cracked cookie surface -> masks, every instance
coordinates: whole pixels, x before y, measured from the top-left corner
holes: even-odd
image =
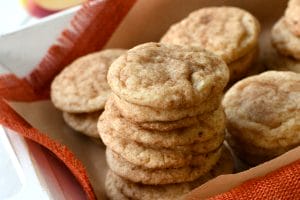
[[[131,122],[122,116],[114,104],[113,99],[109,98],[106,104],[105,110],[99,119],[98,124],[98,128],[99,132],[103,131],[107,133],[112,132],[118,137],[139,143],[148,146],[159,148],[173,148],[177,146],[190,145],[197,142],[203,142],[216,137],[216,133],[224,132],[225,126],[225,115],[222,107],[218,108],[216,111],[202,115],[197,117],[197,123],[191,126],[183,128],[174,129],[166,131],[145,129],[137,124]]]
[[[212,94],[219,95],[223,90],[229,79],[229,73],[228,68],[224,61],[215,55],[197,47],[185,47],[174,45],[168,45],[157,43],[146,43],[138,46],[131,49],[114,61],[111,66],[108,73],[108,82],[113,92],[122,99],[134,104],[146,106],[152,108],[172,109],[179,108],[186,108],[193,107],[200,104],[206,100],[208,96]]]
[[[111,63],[122,54],[126,51],[125,50],[115,49],[111,49],[90,54],[79,58],[65,68],[56,76],[51,85],[51,99],[53,103],[57,108],[66,112],[74,113],[78,113],[93,112],[103,109],[106,101],[111,92],[106,78],[108,69],[109,69]]]
[[[86,135],[90,137],[97,138],[101,137],[98,135],[97,124],[100,114],[101,116],[102,111],[96,111],[98,112],[88,113],[71,113],[63,112],[63,118],[66,123],[72,128],[75,130],[85,134]]]
[[[121,99],[116,95],[112,94],[115,104],[118,109],[122,115],[126,118],[138,123],[153,124],[153,122],[161,122],[178,121],[182,120],[186,118],[189,118],[194,121],[193,117],[204,114],[208,112],[212,112],[218,108],[221,102],[222,94],[219,94],[215,96],[212,94],[209,95],[205,101],[197,104],[196,106],[188,108],[168,109],[157,109],[146,106],[143,106],[127,102],[126,100]]]
[[[300,144],[300,78],[299,74],[292,72],[287,72],[269,71],[261,74],[244,79],[236,84],[228,90],[223,99],[223,104],[227,118],[227,123],[226,128],[228,133],[241,140],[262,148],[268,149],[281,148]]]
[[[150,185],[146,185],[132,182],[120,177],[109,170],[106,177],[106,184],[111,185],[118,189],[118,191],[128,197],[135,199],[152,200],[152,199],[169,200],[176,200],[182,199],[182,196],[186,194],[196,187],[197,187],[209,180],[219,175],[224,174],[228,174],[233,173],[233,159],[228,149],[224,149],[220,158],[218,162],[213,167],[210,171],[199,178],[191,182],[182,183],[174,184],[169,184],[156,186]]]
[[[271,33],[271,37],[272,43],[273,45],[280,54],[287,56],[291,56],[296,59],[300,60],[300,37],[298,37],[292,34],[287,27],[285,23],[283,18],[281,18],[273,27]]]
[[[226,63],[230,63],[245,55],[257,45],[258,37],[260,30],[260,25],[256,18],[248,12],[239,8],[233,7],[206,7],[193,12],[187,17],[181,21],[171,26],[165,35],[159,40],[163,43],[191,46],[198,46],[215,53],[223,59]]]
[[[221,155],[222,147],[217,155],[218,156],[213,156],[206,160],[202,165],[198,166],[187,166],[179,168],[157,169],[148,169],[137,166],[132,164],[124,159],[119,155],[115,153],[107,147],[106,152],[106,157],[109,168],[115,173],[120,176],[133,182],[136,182],[146,184],[156,185],[163,184],[180,183],[184,182],[193,181],[197,179],[212,169],[212,168],[217,162]]]
[[[105,130],[101,130],[100,134],[103,142],[106,146],[122,156],[126,160],[137,166],[140,166],[151,169],[158,168],[180,167],[190,165],[197,164],[197,162],[207,157],[216,156],[218,149],[224,140],[224,134],[220,133],[216,134],[214,138],[213,138],[208,141],[200,142],[189,145],[183,146],[178,146],[171,148],[156,148],[147,146],[125,139],[117,137],[113,131]]]

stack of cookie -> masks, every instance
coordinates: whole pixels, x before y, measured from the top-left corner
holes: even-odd
[[[55,107],[63,111],[63,117],[66,123],[75,130],[93,138],[99,138],[99,135],[97,131],[97,122],[100,115],[101,114],[107,99],[111,92],[108,84],[106,78],[109,67],[113,61],[122,54],[125,50],[115,49],[111,49],[87,55],[76,60],[64,69],[53,81],[51,87],[51,99]]]
[[[234,82],[251,73],[262,70],[257,67],[254,67],[253,64],[258,55],[258,40],[260,29],[260,25],[257,19],[250,13],[242,9],[234,7],[206,7],[193,12],[186,18],[179,22],[171,26],[164,36],[159,40],[163,43],[191,46],[198,46],[214,53],[221,57],[228,65],[230,72],[230,82]]]
[[[104,143],[107,147],[106,153],[108,165],[110,169],[106,181],[106,188],[108,196],[112,199],[177,199],[209,178],[218,174],[232,172],[232,161],[229,153],[222,148],[224,138],[225,116],[220,103],[223,90],[229,80],[229,71],[225,63],[218,57],[204,50],[194,47],[185,47],[174,45],[165,45],[157,43],[146,43],[133,48],[113,62],[108,74],[108,82],[111,87],[113,94],[106,103],[105,110],[99,119],[98,130]]]
[[[267,63],[269,68],[274,69],[285,70],[289,70],[297,72],[300,72],[300,0],[290,0],[284,16],[275,24],[273,28],[271,33],[271,37],[272,43],[275,48],[280,56],[274,55],[269,59]]]

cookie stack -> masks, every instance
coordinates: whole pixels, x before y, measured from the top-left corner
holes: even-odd
[[[113,62],[108,73],[108,82],[113,92],[106,104],[105,109],[98,122],[98,130],[104,143],[107,147],[106,153],[109,170],[106,181],[107,195],[112,199],[157,199],[159,194],[159,199],[177,199],[209,178],[218,174],[232,172],[232,161],[229,153],[222,148],[224,138],[225,116],[220,103],[222,92],[229,79],[229,72],[225,63],[215,55],[196,47],[185,47],[174,45],[165,45],[157,43],[145,43],[130,50]]]
[[[258,75],[241,80],[228,90],[224,97],[223,102],[227,118],[227,123],[228,141],[232,148],[240,159],[251,165],[255,165],[273,158],[295,147],[300,145],[300,75],[293,72],[268,71]]]
[[[251,73],[262,70],[253,65],[258,55],[258,39],[260,31],[260,25],[257,19],[250,13],[242,9],[234,7],[206,7],[193,12],[187,17],[181,21],[171,26],[160,41],[163,43],[190,46],[198,46],[214,53],[221,57],[228,65],[230,72],[230,82],[234,82]]]
[[[272,59],[269,59],[268,65],[270,69],[289,70],[296,72],[300,72],[300,0],[290,0],[284,16],[276,23],[272,29],[271,36],[272,43],[275,48],[279,54],[279,56],[273,56]]]
[[[87,55],[76,60],[64,69],[53,81],[51,87],[51,99],[55,107],[62,111],[63,111],[63,117],[66,123],[75,130],[93,138],[99,138],[99,135],[97,131],[97,121],[104,108],[107,98],[111,94],[106,78],[109,67],[113,61],[122,54],[125,50],[115,49],[111,49]]]

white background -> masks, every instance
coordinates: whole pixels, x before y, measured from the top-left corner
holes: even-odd
[[[0,35],[5,34],[3,33],[11,32],[15,30],[21,25],[27,24],[38,20],[38,19],[31,17],[26,11],[23,7],[20,2],[20,0],[0,0]]]

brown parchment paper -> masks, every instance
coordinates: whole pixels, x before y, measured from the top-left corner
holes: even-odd
[[[106,48],[115,47],[129,48],[141,43],[152,41],[158,41],[161,36],[168,28],[173,23],[187,16],[189,12],[205,6],[222,5],[228,5],[241,7],[249,11],[257,17],[261,23],[262,27],[262,33],[260,39],[260,51],[261,57],[258,63],[262,65],[261,59],[270,48],[269,35],[269,29],[278,18],[282,15],[286,5],[287,0],[230,0],[190,0],[186,1],[182,0],[139,0],[132,10],[118,28],[106,46]],[[104,184],[105,175],[107,168],[104,155],[105,147],[95,143],[88,138],[72,130],[64,123],[61,112],[54,108],[50,101],[40,101],[31,103],[15,102],[10,102],[10,105],[24,118],[32,125],[55,140],[69,147],[82,162],[85,166],[92,185],[98,199],[105,199]],[[249,179],[263,175],[281,166],[289,163],[300,158],[300,149],[298,148],[267,163],[247,171],[238,174],[219,177],[197,189],[203,198],[226,191],[235,186]]]

